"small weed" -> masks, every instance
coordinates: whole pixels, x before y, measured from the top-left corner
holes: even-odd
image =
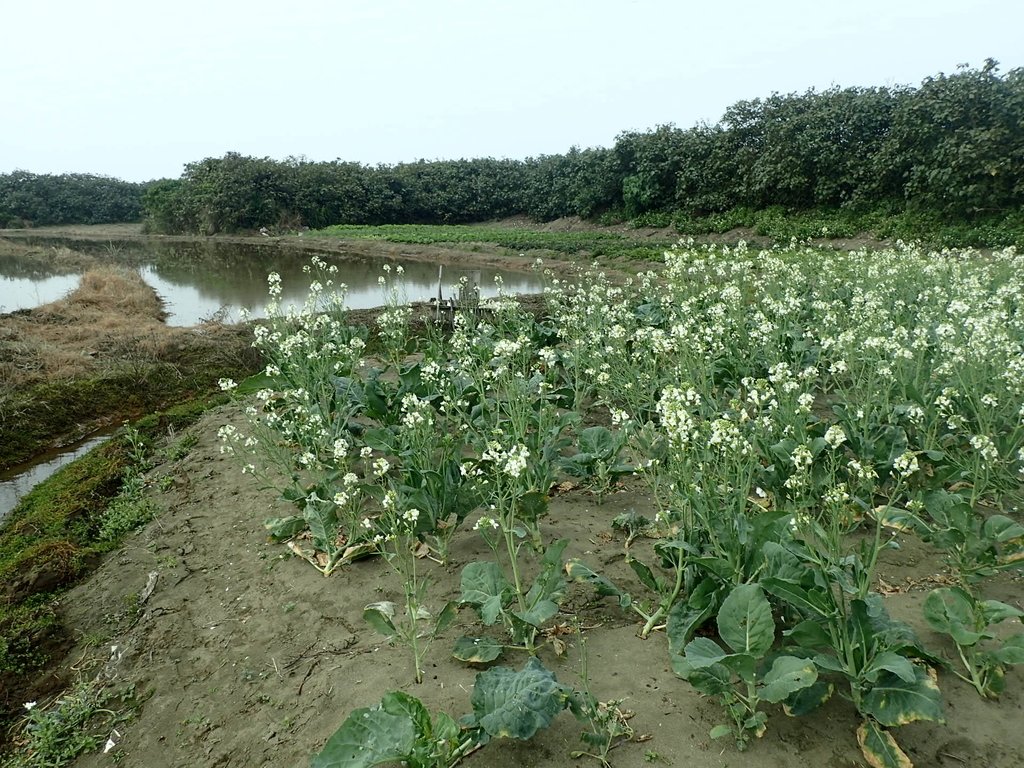
[[[20,732],[14,736],[15,751],[1,764],[3,768],[57,768],[70,764],[78,755],[98,749],[105,742],[114,726],[127,716],[105,707],[115,697],[97,681],[82,681],[48,706],[40,706],[33,702],[25,703],[28,712]]]
[[[198,435],[193,433],[184,436],[166,448],[165,453],[166,458],[170,461],[176,461],[185,457],[198,442]]]

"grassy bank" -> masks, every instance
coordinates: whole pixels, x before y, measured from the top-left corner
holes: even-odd
[[[116,548],[124,534],[149,519],[151,512],[145,496],[144,472],[150,467],[159,438],[187,427],[205,410],[223,399],[218,397],[193,401],[147,417],[121,430],[108,441],[56,473],[23,497],[0,532],[0,645],[0,746],[6,734],[5,724],[22,712],[22,703],[45,696],[65,683],[61,678],[41,673],[71,642],[56,610],[61,593],[95,569],[102,554]]]
[[[169,328],[162,322],[163,306],[153,290],[133,271],[98,266],[85,272],[78,288],[63,299],[35,309],[5,315],[0,338],[0,470],[26,460],[53,445],[70,442],[102,425],[115,423],[209,391],[219,376],[244,376],[260,364],[250,349],[247,330],[210,324],[200,329]]]
[[[422,245],[456,245],[489,244],[520,252],[548,251],[564,255],[582,255],[632,260],[659,260],[664,249],[677,239],[669,233],[659,237],[643,238],[633,234],[601,229],[594,227],[571,231],[559,231],[543,229],[539,225],[515,226],[484,225],[385,225],[381,226],[339,225],[311,232],[309,236],[361,240],[371,240]]]

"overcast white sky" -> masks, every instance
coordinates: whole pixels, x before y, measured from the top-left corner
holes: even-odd
[[[610,146],[619,132],[672,122],[681,127],[718,120],[727,106],[738,100],[817,87],[917,84],[925,77],[995,57],[1004,71],[1024,65],[1024,3],[1014,0],[761,0],[272,0],[179,0],[155,4],[142,0],[14,0],[4,4],[0,40],[0,174],[19,168],[39,173],[88,172],[135,180],[178,176],[187,162],[232,151],[261,156],[390,163],[421,158],[522,157],[565,152],[570,146]]]

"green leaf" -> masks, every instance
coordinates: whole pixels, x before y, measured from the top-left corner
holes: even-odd
[[[764,589],[771,594],[796,608],[810,617],[820,616],[828,618],[829,613],[827,597],[817,589],[806,589],[801,586],[775,578],[766,578],[761,583]]]
[[[934,679],[929,673],[919,667],[915,667],[916,677],[915,682],[909,683],[891,673],[883,672],[876,683],[862,699],[861,711],[870,716],[883,726],[894,727],[921,720],[944,723],[941,695]]]
[[[459,602],[476,607],[485,625],[493,625],[500,615],[511,587],[497,563],[487,562],[472,562],[464,567],[460,579],[461,593]]]
[[[886,731],[870,719],[866,719],[857,730],[857,738],[863,754],[869,765],[873,768],[914,768],[909,758],[900,748],[891,734]]]
[[[993,656],[1000,664],[1007,665],[1015,665],[1024,664],[1024,634],[1017,634],[1007,639],[1000,648],[992,652]]]
[[[631,603],[630,596],[622,591],[612,582],[604,576],[594,571],[590,567],[578,560],[572,560],[565,564],[565,570],[568,577],[574,581],[591,584],[600,596],[611,596],[619,598],[620,607],[628,608]]]
[[[1008,619],[1024,617],[1024,612],[1011,605],[995,600],[985,600],[978,604],[983,618],[986,625],[991,625],[999,623]]]
[[[337,518],[332,504],[307,501],[303,511],[303,517],[307,524],[312,536],[313,544],[318,550],[331,554],[336,550],[335,543],[337,524]]]
[[[811,685],[795,692],[788,697],[783,703],[784,710],[788,716],[803,716],[816,710],[829,699],[834,691],[834,686],[831,682],[819,679]]]
[[[429,712],[419,699],[400,691],[393,691],[384,695],[380,705],[381,709],[389,714],[408,718],[414,725],[414,729],[418,735],[430,734],[431,728],[431,718]]]
[[[778,703],[797,691],[811,686],[817,679],[817,670],[813,661],[809,659],[803,659],[791,656],[782,656],[775,659],[771,667],[764,677],[759,692],[759,698],[772,703]]]
[[[765,565],[764,572],[767,576],[794,584],[800,584],[806,569],[797,556],[775,541],[767,541],[762,548]]]
[[[973,601],[965,591],[958,587],[942,587],[931,591],[924,602],[924,616],[929,625],[936,631],[950,635],[959,646],[971,647],[985,637],[984,633],[977,632],[974,628],[975,622]]]
[[[615,440],[611,431],[602,426],[593,426],[581,431],[578,440],[580,452],[592,455],[596,458],[606,460],[615,455]]]
[[[717,622],[720,636],[731,649],[738,653],[747,653],[756,657],[762,657],[769,651],[773,643],[775,626],[770,606],[759,584],[746,584],[737,587],[725,598],[719,611]]]
[[[368,605],[364,608],[363,615],[364,620],[378,633],[390,639],[396,637],[399,633],[393,622],[395,614],[395,603],[384,601]]]
[[[438,615],[432,634],[436,636],[442,633],[454,623],[458,616],[458,609],[456,603],[452,601],[448,601]]]
[[[303,516],[294,515],[280,518],[272,518],[268,519],[264,522],[264,526],[267,530],[270,537],[276,541],[284,541],[293,537],[307,528],[307,522]]]
[[[886,651],[876,655],[868,667],[862,674],[868,680],[875,681],[882,670],[887,671],[895,675],[905,682],[915,683],[918,668],[907,658],[891,651]]]
[[[686,662],[694,669],[703,669],[723,661],[728,655],[719,645],[709,638],[697,637],[685,646],[684,653]]]
[[[1024,527],[1006,516],[1000,515],[993,515],[984,521],[983,532],[986,538],[1001,543],[1003,543],[1024,537]]]
[[[812,650],[826,647],[830,645],[831,641],[828,634],[819,622],[808,619],[800,622],[790,629],[783,632],[784,635],[801,648]]]
[[[553,673],[548,670],[535,658],[531,658],[522,670],[518,672],[506,667],[495,667],[477,675],[471,699],[473,713],[477,723],[490,736],[526,740],[531,738],[540,730],[549,726],[555,716],[567,706],[569,698],[564,687],[558,683]]]
[[[472,638],[463,636],[459,638],[456,642],[452,653],[453,657],[463,662],[481,664],[488,663],[497,659],[503,651],[503,645],[490,638]]]
[[[539,601],[524,611],[514,611],[514,615],[522,621],[534,627],[538,628],[558,614],[559,607],[558,603],[547,599]]]
[[[415,747],[416,733],[413,721],[407,716],[395,715],[384,711],[379,707],[355,709],[342,725],[331,737],[322,750],[312,761],[312,768],[368,768],[383,764],[403,761],[411,755]]]
[[[649,567],[640,561],[633,558],[628,558],[627,563],[638,577],[642,584],[652,591],[659,594],[662,592],[662,586]]]
[[[686,600],[678,601],[672,606],[667,619],[667,633],[671,655],[680,654],[695,632],[714,613],[720,600],[721,590],[718,583],[711,579],[703,579],[692,591]]]
[[[516,513],[517,517],[525,522],[533,523],[545,514],[549,505],[549,499],[547,495],[540,491],[531,491],[520,496],[516,505]]]
[[[709,739],[715,740],[732,734],[733,730],[731,726],[727,725],[716,725],[709,733]]]

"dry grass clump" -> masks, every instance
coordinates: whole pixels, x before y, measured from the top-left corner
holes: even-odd
[[[165,315],[162,302],[151,287],[147,285],[136,271],[111,267],[98,267],[89,270],[83,274],[78,287],[63,299],[40,308],[43,313],[52,308],[66,315],[70,314],[78,320],[112,327],[122,323],[136,324],[141,320],[149,320],[160,323]]]

